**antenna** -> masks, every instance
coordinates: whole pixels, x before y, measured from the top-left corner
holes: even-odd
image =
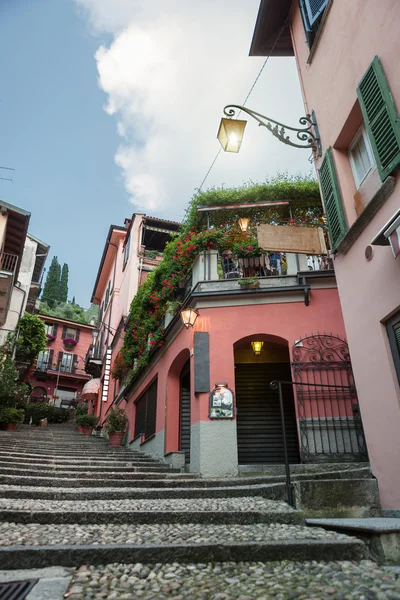
[[[12,178],[8,178],[0,176],[0,180],[13,182]],[[0,166],[0,169],[3,169],[11,171],[15,171],[15,169],[13,168],[8,167]]]

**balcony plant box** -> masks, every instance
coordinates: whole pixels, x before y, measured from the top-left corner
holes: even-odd
[[[245,278],[238,280],[238,283],[241,289],[255,289],[260,287],[260,283],[258,278],[256,277],[247,277],[249,278]]]
[[[88,437],[92,435],[92,432],[98,421],[98,417],[94,415],[81,415],[76,418],[77,426],[81,426],[83,435]]]
[[[109,446],[120,446],[125,435],[126,428],[128,423],[128,419],[123,409],[116,407],[111,409],[107,416],[106,421],[106,425],[108,430],[109,438]]]
[[[64,349],[73,350],[77,342],[75,339],[71,338],[63,338]]]
[[[47,341],[47,345],[50,345],[56,338],[56,336],[50,334],[46,334]]]
[[[4,408],[0,413],[0,423],[6,424],[6,431],[14,431],[17,424],[22,423],[25,415],[24,410],[20,409],[10,408]]]

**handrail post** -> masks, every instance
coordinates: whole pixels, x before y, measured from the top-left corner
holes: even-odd
[[[284,407],[283,401],[282,386],[282,381],[272,381],[270,384],[271,389],[278,389],[279,395],[279,401],[281,422],[282,428],[284,451],[285,468],[286,476],[286,489],[287,501],[290,507],[295,507],[294,489],[291,481],[289,460],[288,457],[287,442],[285,426]]]

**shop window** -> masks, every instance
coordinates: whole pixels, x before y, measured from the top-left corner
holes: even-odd
[[[369,174],[375,163],[371,146],[365,127],[361,127],[358,131],[351,144],[349,150],[349,158],[355,182],[358,189],[365,178]]]
[[[156,420],[157,398],[157,379],[136,402],[136,410],[134,434],[134,438],[138,438],[141,434],[145,434],[145,439],[147,439],[156,432]]]
[[[390,345],[393,357],[393,359],[398,379],[400,385],[400,312],[397,312],[392,318],[387,321],[387,331]]]

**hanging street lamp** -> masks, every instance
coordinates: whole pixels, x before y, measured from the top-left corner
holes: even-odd
[[[239,218],[238,222],[241,232],[243,233],[247,232],[249,225],[250,219],[246,217],[241,217],[243,218]]]
[[[243,138],[246,121],[240,120],[234,118],[237,111],[244,112],[256,120],[260,126],[266,127],[275,137],[285,144],[298,148],[310,148],[319,158],[322,154],[322,148],[315,113],[315,111],[300,118],[299,122],[302,127],[291,127],[259,113],[240,105],[228,105],[224,107],[223,111],[227,118],[222,117],[217,137],[224,151],[231,152],[239,152]],[[297,140],[293,141],[290,138],[290,131],[296,134]]]

